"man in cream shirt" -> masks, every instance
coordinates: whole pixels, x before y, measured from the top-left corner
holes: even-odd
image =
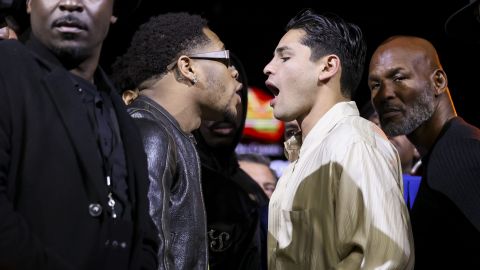
[[[276,118],[285,121],[297,120],[302,130],[302,144],[298,158],[291,163],[279,181],[271,199],[269,209],[269,230],[268,249],[269,269],[412,269],[414,261],[413,242],[408,212],[403,198],[402,174],[400,161],[397,153],[384,134],[376,125],[360,117],[355,102],[350,101],[361,78],[364,64],[366,47],[361,31],[358,27],[337,17],[326,17],[307,10],[300,13],[288,23],[286,33],[279,42],[272,59],[263,70],[268,77],[266,84],[275,96],[271,103]]]

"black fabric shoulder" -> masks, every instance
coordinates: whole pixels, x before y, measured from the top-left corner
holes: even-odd
[[[457,206],[476,228],[480,231],[480,204],[480,130],[477,128],[466,123],[460,118],[452,121],[449,127],[437,141],[428,158],[427,168],[428,184],[434,189],[446,195]]]

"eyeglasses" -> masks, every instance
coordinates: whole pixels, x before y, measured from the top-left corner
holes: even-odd
[[[229,50],[224,50],[220,51],[217,51],[201,53],[193,54],[187,56],[193,59],[198,59],[211,60],[218,61],[226,65],[228,69],[228,67],[232,64],[230,64],[230,59]]]
[[[209,52],[199,53],[188,55],[187,56],[192,59],[210,60],[222,62],[228,69],[231,66],[229,50],[222,50],[220,51],[215,51]],[[177,64],[177,60],[167,66],[167,70],[171,70]]]

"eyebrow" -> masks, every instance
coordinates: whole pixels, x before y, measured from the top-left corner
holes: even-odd
[[[279,47],[275,49],[274,55],[277,54],[282,54],[283,52],[291,50],[291,48],[287,46],[281,46],[283,47]]]
[[[400,67],[394,67],[396,68],[392,68],[388,70],[387,70],[385,78],[390,78],[392,77],[399,72],[404,71],[404,68]],[[369,76],[368,77],[368,81],[373,80],[378,80],[379,76],[377,75],[371,75]]]

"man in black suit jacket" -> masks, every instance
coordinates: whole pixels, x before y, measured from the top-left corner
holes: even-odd
[[[81,0],[27,0],[27,10],[31,17],[32,36],[26,46],[14,41],[0,41],[0,269],[156,269],[157,234],[148,213],[147,192],[148,184],[146,160],[140,137],[121,100],[98,64],[102,43],[113,20],[114,0],[85,1]],[[115,1],[117,5],[126,1]]]

